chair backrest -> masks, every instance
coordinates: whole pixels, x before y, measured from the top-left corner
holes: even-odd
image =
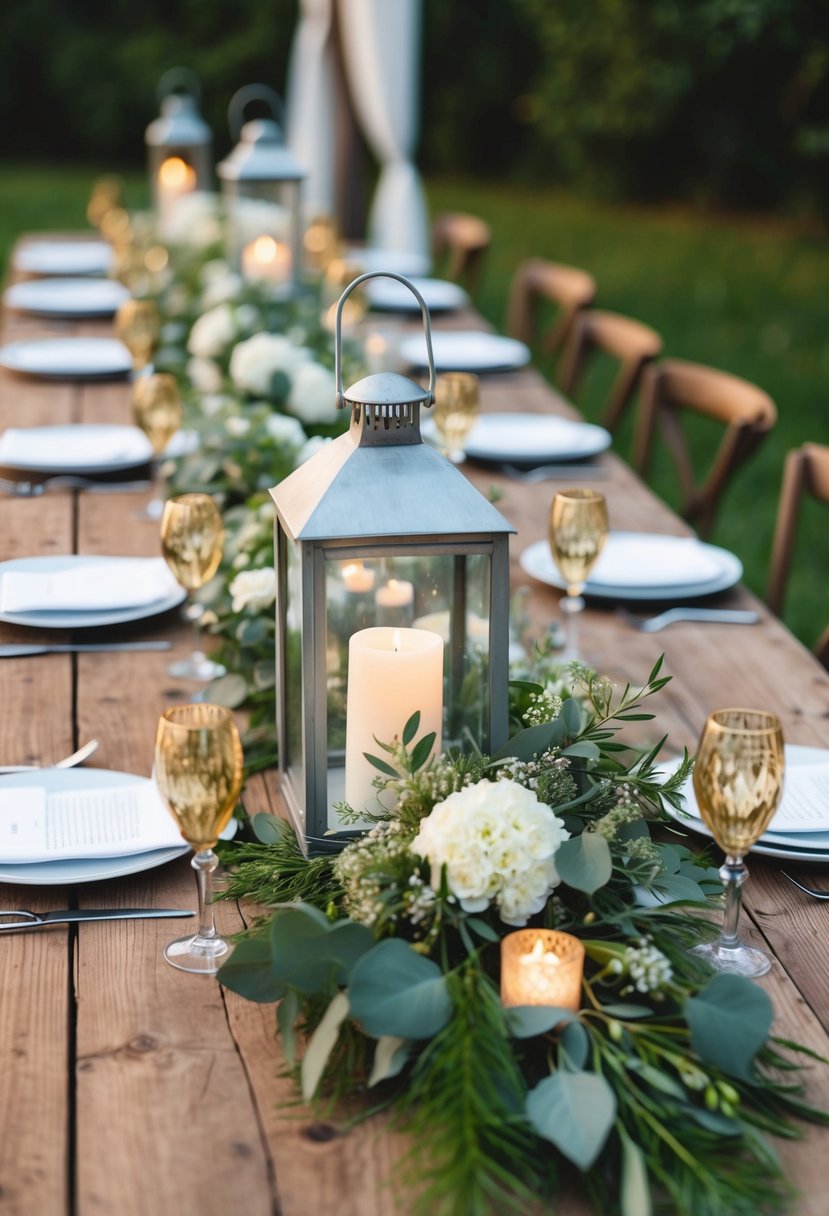
[[[657,424],[676,462],[682,499],[680,510],[685,519],[694,524],[701,536],[710,532],[720,499],[735,470],[758,448],[776,421],[777,411],[771,398],[760,388],[731,374],[702,365],[675,359],[667,359],[646,369],[643,378],[642,396],[634,442],[634,466],[643,477],[647,473]],[[721,423],[725,431],[706,477],[698,484],[680,416],[685,410]]]
[[[800,503],[803,495],[808,495],[825,505],[829,505],[829,447],[806,442],[801,448],[790,451],[785,461],[770,567],[767,601],[772,611],[780,616],[784,601],[796,535]],[[815,646],[815,652],[825,667],[829,667],[829,626]]]
[[[466,213],[443,213],[436,216],[432,228],[432,250],[435,267],[446,277],[456,282],[461,282],[470,290],[477,288],[484,256],[491,243],[492,236],[490,227],[482,218]]]
[[[510,287],[507,320],[507,332],[511,336],[530,345],[534,341],[539,304],[546,300],[558,306],[556,314],[543,336],[541,348],[544,354],[551,354],[562,345],[577,313],[591,305],[596,295],[596,282],[592,275],[578,268],[535,258],[521,262],[513,275]]]
[[[572,397],[576,394],[585,369],[592,355],[600,352],[618,361],[619,368],[600,420],[603,426],[613,431],[631,401],[645,366],[661,353],[663,345],[661,337],[652,328],[624,315],[601,310],[585,309],[574,317],[564,349],[558,381],[563,392]]]

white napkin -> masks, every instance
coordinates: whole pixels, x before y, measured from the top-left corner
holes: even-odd
[[[40,571],[8,570],[0,576],[0,611],[5,612],[113,610],[151,604],[174,595],[180,589],[163,558],[113,558],[86,563],[81,560],[62,570]]]
[[[137,464],[151,459],[152,451],[149,441],[139,428],[124,426],[99,427],[79,425],[75,427],[8,428],[0,439],[0,463],[15,465],[22,463],[34,467],[60,465],[65,468],[88,467],[132,460]]]
[[[722,570],[715,552],[695,539],[662,535],[634,534],[611,534],[589,578],[589,584],[619,587],[665,587],[676,585],[703,583],[716,577]]]

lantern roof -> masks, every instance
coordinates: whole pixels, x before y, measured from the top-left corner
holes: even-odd
[[[162,98],[160,115],[148,125],[145,136],[146,142],[150,146],[175,148],[190,145],[209,145],[213,139],[210,128],[201,115],[196,98],[189,94],[181,93],[172,93]]]
[[[372,446],[360,442],[360,428],[353,423],[350,431],[328,444],[270,491],[284,528],[295,541],[313,541],[426,536],[491,535],[516,531],[448,459],[423,443]]]
[[[285,144],[279,124],[272,119],[259,119],[250,120],[242,126],[239,141],[228,156],[217,167],[217,173],[224,180],[241,182],[302,181],[306,175],[305,171]]]
[[[432,402],[431,393],[409,378],[394,372],[378,372],[363,378],[348,388],[343,394],[345,403],[360,404],[374,404],[387,405],[419,403],[424,404]]]

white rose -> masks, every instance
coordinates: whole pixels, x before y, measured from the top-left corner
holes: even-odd
[[[217,243],[222,240],[222,229],[219,212],[219,199],[215,194],[197,191],[183,195],[170,207],[164,223],[164,238],[171,243],[200,248]]]
[[[200,393],[211,394],[217,393],[221,389],[222,379],[221,371],[217,364],[210,359],[194,357],[188,361],[186,370],[189,379],[194,388]]]
[[[241,571],[232,581],[229,589],[232,596],[232,611],[237,614],[247,608],[255,611],[265,610],[275,600],[276,590],[276,573],[271,567],[262,569]]]
[[[316,455],[319,451],[332,442],[330,438],[319,436],[314,436],[307,441],[297,455],[296,460],[297,466],[303,464]]]
[[[236,345],[231,355],[230,366],[231,377],[238,387],[254,394],[265,396],[269,394],[273,375],[277,372],[282,372],[292,379],[300,367],[310,359],[310,351],[303,347],[297,347],[285,337],[262,332]]]
[[[336,417],[336,382],[333,372],[319,364],[310,362],[299,367],[294,377],[287,404],[288,409],[306,424],[333,422]]]
[[[241,277],[233,273],[227,273],[222,277],[211,280],[202,292],[201,303],[205,309],[210,309],[222,303],[234,300],[240,292],[243,286]]]
[[[214,358],[220,356],[233,340],[236,330],[233,314],[229,304],[221,304],[205,313],[197,319],[191,330],[187,346],[188,351],[193,355],[203,358]]]
[[[307,436],[300,422],[295,418],[280,414],[272,413],[265,419],[265,428],[269,436],[277,442],[291,447],[300,448],[307,442]]]

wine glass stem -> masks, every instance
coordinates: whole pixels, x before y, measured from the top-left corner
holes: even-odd
[[[198,937],[211,939],[216,937],[212,899],[212,874],[219,864],[217,856],[211,848],[195,852],[191,864],[196,873],[197,878],[199,909],[199,920]]]
[[[724,918],[721,939],[725,947],[736,947],[739,943],[737,929],[741,907],[742,887],[748,876],[748,869],[741,856],[727,855],[724,863],[719,871],[719,875],[724,884],[725,890]]]
[[[574,658],[580,654],[580,632],[579,625],[581,612],[584,607],[584,601],[580,593],[581,586],[568,586],[566,597],[561,602],[561,609],[565,618],[565,652],[568,657]]]

